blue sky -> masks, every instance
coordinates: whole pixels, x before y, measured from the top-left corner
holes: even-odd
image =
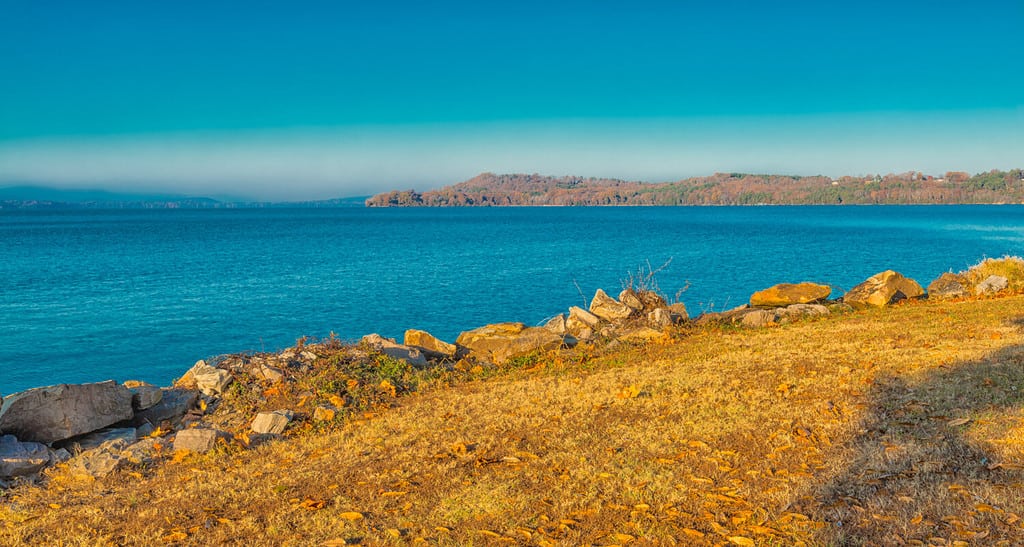
[[[885,172],[1005,169],[1024,165],[1024,1],[809,3],[704,2],[383,2],[354,4],[345,2],[41,2],[0,0],[0,186],[21,183],[279,199],[324,198],[411,187],[425,189],[466,179],[482,171],[588,175],[659,181],[724,171],[841,175]]]

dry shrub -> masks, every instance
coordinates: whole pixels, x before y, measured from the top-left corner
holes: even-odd
[[[996,259],[990,257],[971,267],[964,274],[973,287],[993,275],[1004,277],[1009,281],[1009,289],[1016,293],[1024,292],[1024,258],[1016,256],[1006,256]]]

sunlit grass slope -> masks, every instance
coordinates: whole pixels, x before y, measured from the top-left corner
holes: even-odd
[[[158,465],[123,470],[99,481],[79,481],[66,471],[52,472],[45,487],[19,487],[0,503],[0,543],[45,545],[154,544],[336,545],[349,544],[535,545],[688,544],[761,545],[1024,545],[1024,329],[1024,296],[999,299],[907,304],[757,330],[711,327],[676,330],[663,343],[554,353],[519,362],[520,368],[480,372],[430,384],[369,416],[355,415],[335,430],[305,430],[252,449],[224,448],[208,455],[164,456]]]

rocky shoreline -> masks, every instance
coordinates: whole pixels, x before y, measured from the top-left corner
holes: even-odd
[[[876,274],[834,300],[830,286],[808,282],[775,285],[752,295],[748,304],[723,312],[707,313],[691,319],[682,303],[669,304],[664,297],[646,287],[626,288],[615,299],[598,288],[587,310],[576,306],[536,327],[514,322],[491,324],[464,332],[451,344],[420,330],[407,330],[402,343],[372,333],[356,344],[346,345],[334,340],[307,344],[305,340],[279,353],[231,355],[210,363],[201,359],[170,387],[159,387],[137,381],[55,385],[27,390],[0,398],[0,488],[38,479],[42,471],[57,465],[67,466],[77,475],[99,479],[128,464],[144,465],[166,451],[208,452],[220,445],[237,445],[244,449],[282,437],[291,429],[335,423],[347,412],[375,402],[387,401],[414,389],[398,380],[403,370],[485,370],[544,352],[590,346],[666,341],[673,326],[725,324],[756,328],[861,309],[886,307],[905,300],[930,299],[986,298],[1024,292],[1024,258],[988,259],[961,273],[944,273],[923,289],[916,281],[890,270]],[[285,392],[296,392],[297,399],[280,397]],[[302,380],[316,374],[316,383]],[[233,405],[224,404],[226,400],[245,402]],[[398,372],[382,376],[381,369]],[[282,408],[267,410],[279,401]]]

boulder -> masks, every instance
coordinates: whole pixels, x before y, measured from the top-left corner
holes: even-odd
[[[1006,289],[1009,285],[1009,281],[1006,277],[995,275],[990,275],[975,286],[975,295],[989,295],[994,294]]]
[[[647,314],[647,320],[650,325],[658,327],[665,327],[674,323],[672,314],[667,308],[659,308],[652,311]]]
[[[960,297],[965,295],[969,284],[965,276],[948,272],[941,275],[930,283],[927,288],[928,299],[947,299]]]
[[[44,444],[37,442],[21,442],[13,435],[0,435],[0,477],[8,478],[35,474],[51,463],[53,459],[50,451]]]
[[[293,411],[287,410],[278,410],[271,412],[262,412],[258,414],[251,425],[251,430],[256,433],[261,434],[272,434],[277,435],[282,434],[294,415]]]
[[[602,289],[598,289],[593,298],[589,310],[594,315],[611,322],[617,322],[622,321],[630,317],[635,312],[632,308],[608,296]]]
[[[425,331],[413,329],[409,329],[404,334],[404,344],[422,351],[427,357],[435,359],[450,359],[454,358],[457,350],[456,345],[445,342],[437,338]]]
[[[215,429],[196,428],[179,431],[175,436],[173,447],[174,450],[185,450],[202,453],[210,450],[215,447],[217,440],[221,438],[230,438],[230,435],[225,432]]]
[[[650,325],[658,327],[663,327],[684,322],[688,319],[685,307],[680,302],[669,307],[660,307],[650,311],[647,315],[647,320]],[[675,310],[681,310],[681,314],[680,312]]]
[[[905,277],[899,273],[891,270],[887,270],[874,275],[852,289],[844,295],[843,301],[856,308],[863,308],[871,306],[882,307],[907,299],[920,298],[925,293],[920,285],[912,279]]]
[[[104,443],[99,446],[84,452],[75,457],[71,466],[72,470],[79,474],[86,475],[96,478],[101,478],[108,475],[123,465],[127,460],[123,453],[133,442],[123,438],[119,438]]]
[[[688,311],[684,303],[680,302],[677,302],[667,306],[667,309],[672,313],[679,318],[680,321],[685,321],[689,319]]]
[[[566,330],[579,338],[584,329],[592,331],[600,324],[600,318],[593,314],[577,306],[572,306],[569,310],[569,316],[566,321]]]
[[[618,300],[623,304],[636,311],[640,311],[644,309],[644,302],[636,292],[632,289],[625,289],[618,295]]]
[[[199,370],[205,370],[205,368],[209,366],[205,360],[199,360],[181,377],[174,383],[174,387],[180,387],[190,389],[196,389],[195,372]]]
[[[560,336],[564,336],[568,334],[566,318],[564,314],[558,314],[544,323],[543,327]]]
[[[396,359],[403,360],[415,367],[422,368],[430,365],[420,350],[406,345],[398,344],[395,340],[383,337],[375,333],[364,336],[361,340],[361,343],[372,350]]]
[[[646,290],[637,292],[640,299],[643,303],[643,310],[650,311],[659,308],[668,306],[667,301],[660,295],[653,291]]]
[[[61,443],[61,446],[71,449],[74,452],[82,452],[94,449],[104,444],[117,440],[124,440],[128,444],[134,443],[137,439],[137,432],[135,428],[127,427],[129,428],[107,428]]]
[[[820,304],[795,304],[782,308],[778,308],[774,310],[775,314],[781,318],[794,319],[801,317],[816,316],[825,316],[831,313],[828,307]]]
[[[803,282],[796,284],[782,283],[754,293],[750,299],[750,306],[755,307],[784,307],[794,304],[803,304],[817,302],[827,299],[831,292],[831,287],[808,282]]]
[[[699,325],[710,324],[733,324],[740,321],[749,312],[750,308],[746,303],[734,308],[720,312],[707,312],[700,315],[694,322]]]
[[[139,381],[126,381],[123,385],[128,388],[132,395],[132,407],[136,410],[142,410],[150,408],[160,402],[162,398],[162,390],[158,387],[148,383]]]
[[[206,368],[196,372],[194,376],[197,389],[205,395],[212,397],[216,397],[222,395],[225,390],[232,382],[233,378],[228,371],[208,366]]]
[[[132,417],[132,394],[127,388],[112,381],[90,384],[65,384],[31,389],[7,396],[0,407],[0,433],[15,434],[20,440],[50,443],[94,431]]]
[[[132,424],[138,426],[148,422],[155,425],[159,425],[166,421],[173,423],[182,418],[187,412],[195,407],[198,401],[198,392],[194,390],[181,388],[162,389],[161,401],[156,405],[147,409],[136,412]]]
[[[779,319],[774,310],[757,309],[746,313],[742,316],[741,323],[744,327],[750,327],[754,328],[763,327],[776,323]]]
[[[284,379],[284,373],[281,369],[265,364],[260,364],[255,366],[251,370],[251,374],[257,379],[266,381],[272,384],[278,383]]]
[[[502,364],[511,358],[537,351],[543,351],[562,347],[564,343],[563,337],[558,335],[543,327],[526,328],[523,323],[498,323],[463,332],[457,339],[457,345],[467,349],[476,358],[495,364]]]

